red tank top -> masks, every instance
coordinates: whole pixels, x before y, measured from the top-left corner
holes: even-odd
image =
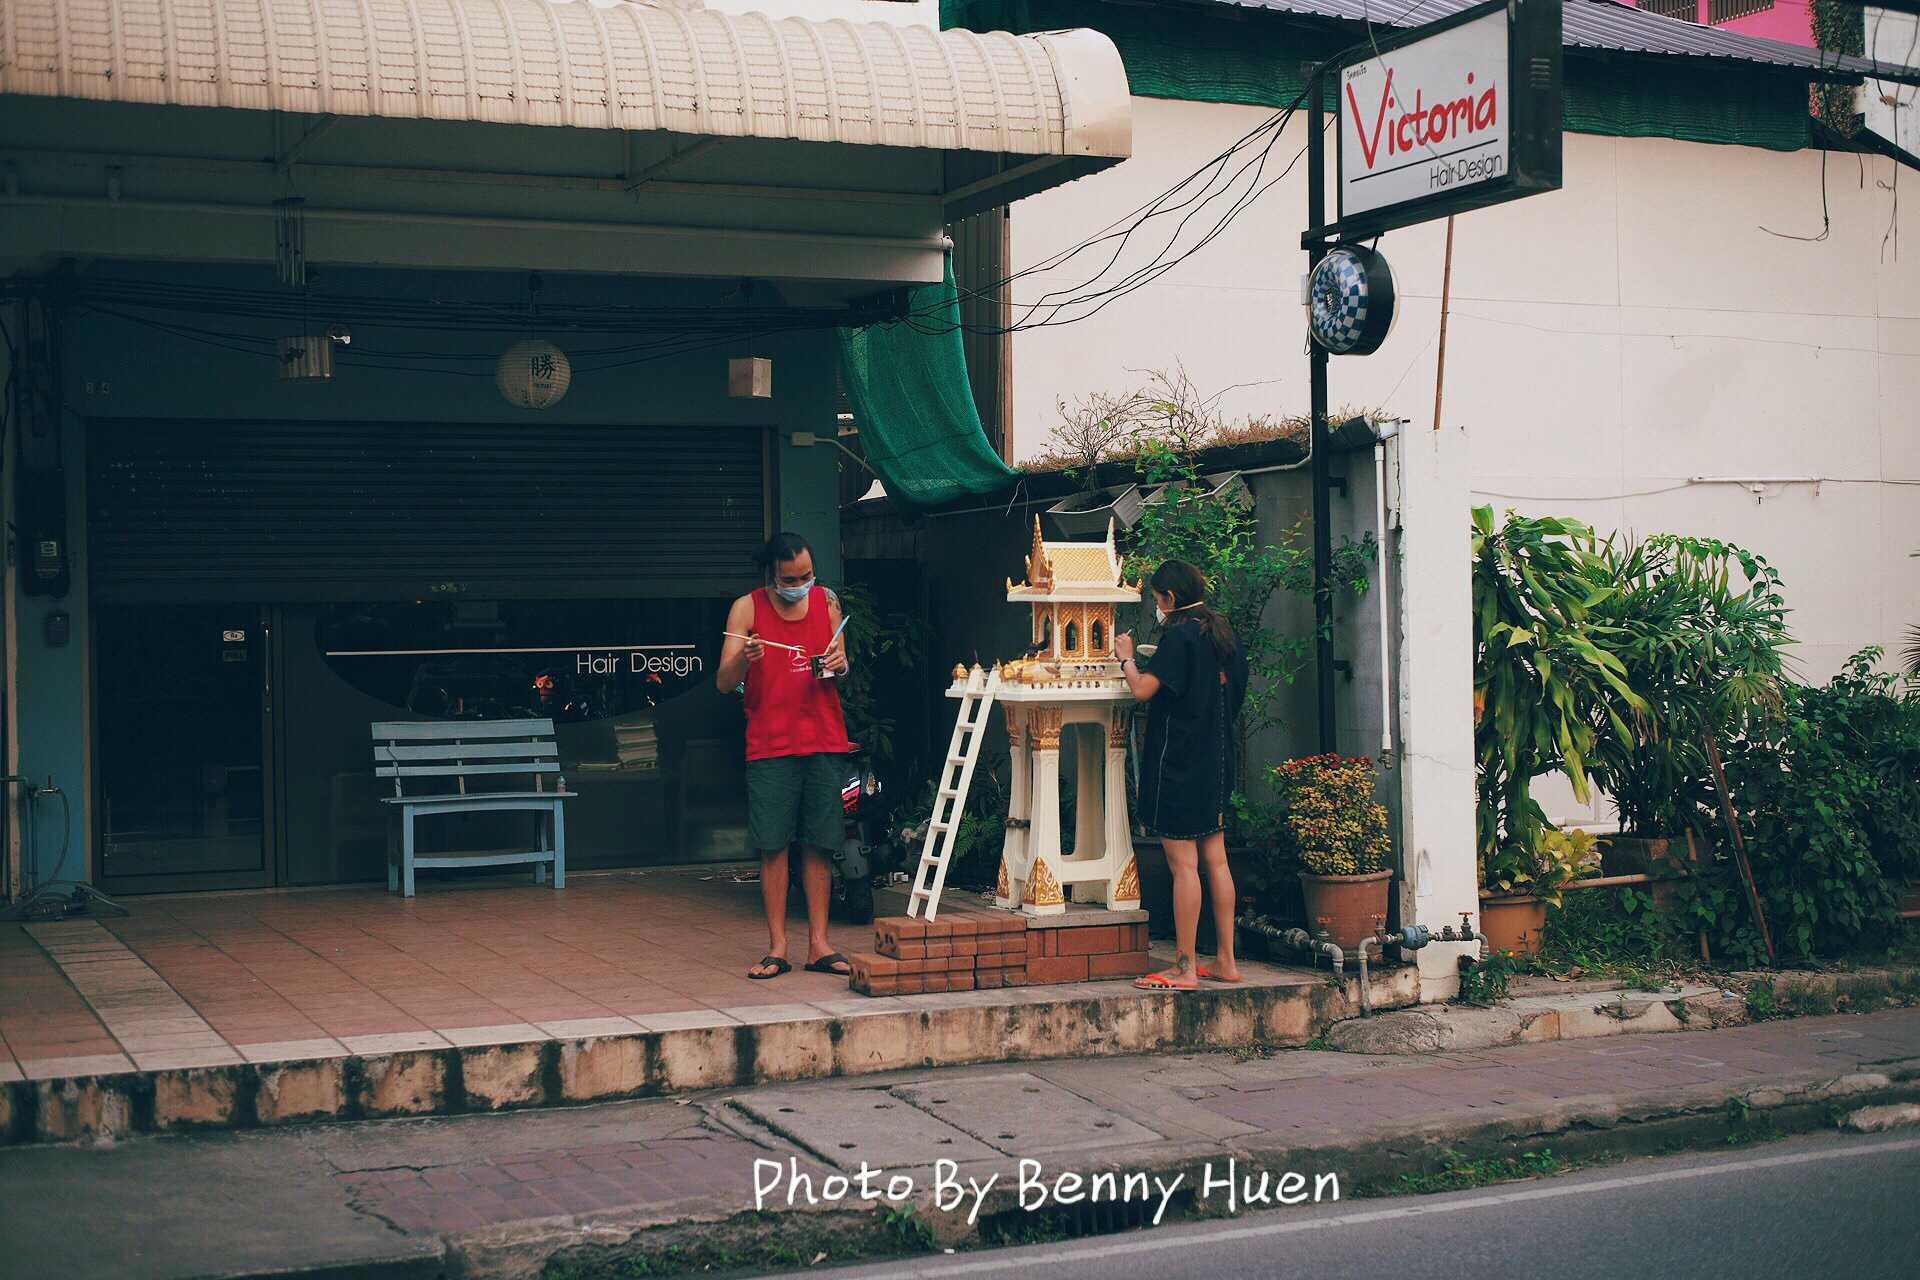
[[[825,591],[817,585],[809,592],[806,616],[792,621],[780,616],[764,588],[753,592],[753,631],[764,640],[802,647],[804,653],[769,647],[761,659],[748,667],[745,685],[746,757],[749,761],[786,756],[850,751],[836,680],[815,679],[806,656],[824,653],[834,633]]]

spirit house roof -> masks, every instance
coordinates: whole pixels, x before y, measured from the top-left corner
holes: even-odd
[[[1116,548],[1114,526],[1110,520],[1106,539],[1100,543],[1043,541],[1039,516],[1035,515],[1032,547],[1026,562],[1026,580],[1017,586],[1007,579],[1007,600],[1013,601],[1077,603],[1100,602],[1139,602],[1140,583],[1122,583],[1123,562]]]

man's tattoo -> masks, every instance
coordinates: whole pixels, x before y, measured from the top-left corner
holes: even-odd
[[[1192,963],[1192,958],[1184,953],[1177,954],[1176,972],[1182,975],[1186,974],[1190,970]]]

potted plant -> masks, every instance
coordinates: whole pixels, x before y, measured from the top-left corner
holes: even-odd
[[[1632,744],[1635,735],[1626,717],[1647,715],[1647,705],[1628,684],[1625,666],[1610,650],[1613,634],[1593,620],[1593,609],[1609,597],[1608,572],[1587,526],[1561,519],[1508,516],[1497,524],[1489,507],[1472,512],[1472,599],[1475,623],[1477,850],[1483,891],[1493,898],[1538,896],[1539,886],[1557,893],[1548,835],[1552,829],[1531,790],[1534,779],[1554,772],[1564,774],[1583,803],[1592,795],[1587,769],[1603,743]],[[1520,903],[1542,915],[1545,907]]]
[[[1309,931],[1317,935],[1322,919],[1334,944],[1350,949],[1375,930],[1375,918],[1386,915],[1391,872],[1386,865],[1390,847],[1386,809],[1373,798],[1377,772],[1371,758],[1345,758],[1331,754],[1288,761],[1273,770],[1275,787],[1286,810],[1285,825],[1296,849]]]
[[[1481,930],[1491,948],[1519,955],[1538,954],[1548,905],[1558,906],[1562,891],[1581,876],[1597,872],[1600,862],[1596,839],[1582,829],[1564,833],[1548,827],[1540,833],[1531,857],[1515,857],[1511,846],[1502,846],[1495,858],[1481,869]]]
[[[1047,517],[1065,537],[1105,534],[1111,523],[1121,529],[1130,528],[1138,518],[1141,498],[1138,484],[1128,483],[1103,487],[1100,482],[1100,465],[1128,443],[1138,429],[1142,400],[1138,394],[1106,395],[1094,394],[1070,408],[1063,401],[1058,404],[1063,422],[1055,428],[1049,452],[1034,465],[1059,467],[1082,481],[1082,490],[1048,507]]]

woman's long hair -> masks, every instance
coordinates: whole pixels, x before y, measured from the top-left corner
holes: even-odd
[[[1224,664],[1238,653],[1238,641],[1228,621],[1205,602],[1205,582],[1198,569],[1190,563],[1179,559],[1171,559],[1162,563],[1151,576],[1150,584],[1152,591],[1172,594],[1175,608],[1168,611],[1170,620],[1177,610],[1199,619],[1220,660]]]

